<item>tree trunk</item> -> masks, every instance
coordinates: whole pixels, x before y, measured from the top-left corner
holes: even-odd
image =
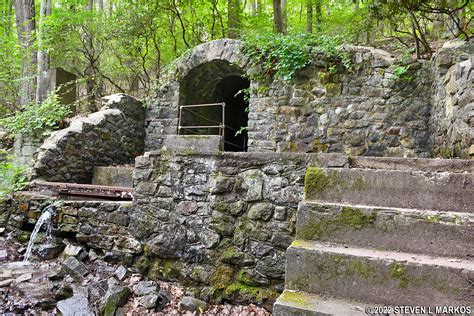
[[[51,14],[51,0],[42,0],[40,5],[39,26],[37,34],[38,50],[37,56],[38,68],[37,74],[36,93],[36,103],[40,103],[44,101],[47,97],[49,87],[48,86],[49,55],[44,49],[43,38],[43,27],[44,19]]]
[[[283,33],[286,34],[287,34],[287,24],[288,26],[287,19],[287,0],[281,0],[282,15],[283,27]]]
[[[321,30],[322,14],[322,0],[316,0],[316,7],[315,5],[316,17],[317,31],[319,31]]]
[[[231,38],[238,38],[239,36],[241,24],[240,13],[240,7],[239,0],[228,0],[228,37]]]
[[[34,0],[15,0],[14,4],[15,8],[16,23],[18,32],[18,36],[22,49],[21,73],[20,92],[20,105],[24,105],[33,100],[35,95],[35,76],[36,54],[34,47],[35,35],[35,11]]]
[[[275,31],[280,34],[284,34],[284,25],[283,20],[282,5],[281,0],[273,0],[273,15]]]
[[[312,33],[313,29],[313,1],[311,0],[307,0],[306,3],[307,18],[306,23],[306,30],[308,33]]]

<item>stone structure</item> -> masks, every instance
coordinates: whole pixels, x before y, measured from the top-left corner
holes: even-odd
[[[80,117],[73,121],[68,128],[53,133],[40,148],[34,168],[37,176],[49,181],[91,183],[94,166],[132,163],[135,157],[142,153],[145,133],[144,126],[145,110],[141,102],[131,97],[121,94],[117,94],[104,98],[105,105],[101,110],[85,117]]]
[[[140,242],[134,239],[130,232],[129,225],[132,208],[132,202],[96,201],[62,201],[53,219],[56,227],[54,235],[58,237],[63,236],[74,236],[77,240],[94,249],[98,249],[109,253],[108,255],[116,260],[121,260],[126,264],[131,265],[134,257],[142,252],[142,246]],[[0,227],[7,227],[11,230],[20,232],[33,226],[41,214],[43,208],[58,199],[52,197],[26,193],[20,193],[15,195],[14,199],[0,202]]]
[[[342,156],[309,154],[247,153],[221,153],[213,154],[164,152],[148,152],[136,160],[134,203],[134,210],[131,220],[137,240],[144,241],[146,252],[142,262],[150,264],[157,260],[159,265],[170,270],[162,273],[161,277],[180,281],[199,290],[196,294],[203,298],[213,300],[224,297],[242,300],[245,293],[254,300],[266,303],[272,300],[281,287],[284,276],[284,253],[294,236],[295,211],[302,198],[304,173],[308,164],[331,166],[344,166],[348,161]]]
[[[446,43],[443,47],[434,57],[432,62],[434,71],[432,87],[432,115],[430,121],[430,126],[433,132],[433,146],[436,154],[448,157],[460,157],[469,158],[469,153],[474,154],[474,83],[474,73],[473,69],[474,59],[474,42],[466,43],[457,41]]]
[[[433,61],[417,61],[410,64],[406,73],[400,76],[396,75],[402,64],[383,51],[366,47],[347,47],[352,57],[353,71],[348,71],[340,63],[315,50],[313,62],[298,73],[292,81],[268,80],[264,82],[250,81],[250,95],[248,119],[248,150],[256,152],[268,151],[287,152],[342,152],[350,155],[428,157],[439,153],[438,147],[442,144],[460,149],[458,155],[467,153],[472,142],[472,78],[471,65],[474,48],[472,43],[452,43],[442,48]],[[214,91],[227,78],[233,78],[236,83],[239,76],[253,77],[258,71],[241,52],[239,42],[232,40],[218,40],[200,45],[178,61],[174,71],[158,93],[158,97],[151,103],[147,118],[146,150],[159,149],[165,136],[177,133],[178,105],[184,104],[218,102],[222,100]]]

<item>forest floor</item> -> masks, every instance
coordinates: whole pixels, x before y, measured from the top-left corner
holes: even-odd
[[[68,312],[80,312],[84,315],[99,315],[105,298],[110,297],[111,289],[130,289],[124,303],[120,303],[114,315],[197,315],[199,311],[191,311],[193,306],[184,307],[182,303],[185,296],[185,290],[177,284],[158,281],[147,281],[139,274],[131,271],[116,263],[106,262],[106,258],[99,256],[92,251],[87,252],[73,244],[69,249],[78,252],[76,258],[83,264],[87,271],[83,277],[78,278],[74,271],[70,273],[65,272],[66,258],[63,254],[53,259],[40,261],[34,256],[29,264],[20,262],[26,247],[10,235],[0,237],[0,314],[43,314],[51,315]],[[225,304],[208,305],[203,315],[249,315],[262,316],[271,314],[264,309],[254,305],[233,305]],[[148,308],[143,306],[153,306]]]

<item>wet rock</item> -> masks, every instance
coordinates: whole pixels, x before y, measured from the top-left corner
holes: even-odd
[[[56,244],[48,245],[41,245],[36,251],[37,256],[42,260],[49,260],[58,257],[64,249],[65,248],[64,244],[60,243]]]
[[[139,298],[139,300],[138,300],[140,305],[147,309],[150,309],[155,308],[158,302],[158,295],[155,293],[152,293],[148,294]]]
[[[133,293],[137,296],[143,296],[152,293],[156,293],[158,288],[156,283],[153,281],[140,281],[134,286],[133,287]]]
[[[65,300],[59,301],[57,305],[58,310],[65,316],[75,316],[79,315],[84,316],[93,316],[94,314],[90,307],[89,308],[89,303],[87,297],[82,294],[84,293],[78,293],[71,297]]]
[[[66,273],[73,277],[75,279],[79,281],[88,274],[88,272],[87,268],[84,264],[74,257],[69,257],[63,262],[62,267]]]
[[[115,275],[119,281],[122,281],[126,276],[128,271],[127,270],[123,265],[120,265],[115,271]]]
[[[207,303],[198,299],[188,296],[184,296],[181,301],[179,305],[180,309],[184,311],[186,311],[202,313],[207,309]]]

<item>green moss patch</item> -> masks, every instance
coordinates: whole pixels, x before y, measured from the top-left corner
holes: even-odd
[[[322,169],[318,167],[308,167],[306,171],[305,177],[304,188],[306,196],[312,196],[325,190],[330,183],[330,179]]]
[[[343,207],[341,211],[334,218],[324,218],[319,221],[307,224],[298,229],[297,234],[297,238],[303,239],[316,240],[320,239],[340,229],[360,229],[372,226],[375,221],[377,216],[376,212],[366,213],[357,208]]]
[[[217,289],[224,289],[230,285],[233,281],[234,271],[231,267],[223,265],[218,267],[217,267],[212,274],[210,280],[212,288],[213,287]]]

